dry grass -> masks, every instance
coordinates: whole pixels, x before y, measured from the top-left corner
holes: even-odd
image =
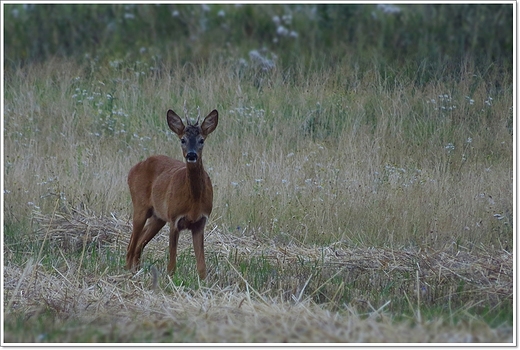
[[[7,263],[4,270],[5,297],[7,304],[6,317],[22,317],[28,322],[44,312],[51,312],[56,328],[63,323],[70,333],[59,340],[66,342],[100,342],[107,341],[124,342],[137,341],[142,336],[152,342],[265,342],[270,343],[305,342],[368,342],[375,343],[512,342],[512,334],[507,327],[491,328],[477,318],[455,324],[442,318],[421,319],[420,312],[407,321],[397,322],[387,310],[389,302],[377,308],[370,305],[370,301],[359,299],[334,311],[312,302],[315,291],[297,290],[287,299],[265,290],[254,290],[228,259],[233,254],[250,258],[259,254],[270,260],[280,262],[287,268],[301,260],[320,261],[318,269],[361,271],[366,274],[383,278],[392,276],[394,271],[408,271],[420,278],[422,298],[428,298],[429,280],[441,284],[454,279],[466,281],[483,298],[509,299],[513,296],[512,255],[506,252],[493,256],[486,252],[444,251],[399,251],[387,249],[351,249],[334,244],[327,247],[282,246],[270,240],[263,240],[253,237],[232,237],[215,227],[207,234],[206,245],[208,253],[217,253],[235,275],[231,283],[218,283],[219,278],[210,278],[208,286],[202,285],[196,290],[176,285],[169,277],[162,275],[143,280],[143,269],[135,275],[121,270],[116,274],[103,272],[96,274],[81,266],[83,259],[64,259],[62,263],[49,268],[31,259],[23,266]],[[85,247],[94,244],[102,249],[114,252],[126,248],[131,227],[126,221],[112,216],[99,216],[86,209],[70,209],[69,212],[46,216],[40,213],[33,215],[40,227],[37,238],[41,245],[46,239],[53,250],[59,250],[64,257],[75,250],[85,252]],[[148,256],[163,256],[167,242],[167,235],[159,235],[156,244],[150,244]],[[15,334],[5,336],[6,343],[24,341],[32,342],[51,341],[44,332],[33,339],[19,338]],[[181,236],[180,251],[189,249],[191,244],[186,234]],[[369,311],[360,313],[356,305],[368,303]],[[158,275],[157,269],[153,268],[145,274]],[[97,332],[91,334],[91,328],[95,323]],[[240,287],[241,281],[246,283],[245,289]],[[154,281],[159,276],[161,283]]]
[[[89,334],[94,323],[97,331],[91,338],[82,337],[83,342],[97,342],[107,339],[117,342],[136,341],[135,337],[146,335],[149,342],[189,342],[202,343],[233,342],[244,343],[255,342],[270,343],[351,342],[392,343],[397,342],[428,343],[512,342],[512,335],[505,329],[490,329],[485,323],[473,322],[451,325],[439,320],[420,322],[411,326],[409,322],[394,323],[382,307],[364,316],[349,308],[343,312],[331,312],[307,300],[292,302],[267,298],[259,299],[252,293],[238,291],[235,287],[217,288],[202,288],[195,292],[182,287],[173,287],[171,292],[165,293],[162,289],[152,291],[127,275],[121,276],[104,276],[92,280],[78,281],[73,274],[60,278],[47,274],[30,274],[38,267],[29,265],[27,273],[19,288],[23,296],[13,303],[13,312],[24,314],[26,319],[33,317],[44,309],[50,309],[58,325],[76,322],[68,329],[70,338],[65,337],[62,342],[75,341],[75,337],[82,332]],[[6,288],[13,289],[23,269],[6,267],[5,272]],[[8,334],[5,339],[7,343],[20,341],[37,342],[45,340],[45,334],[37,335],[43,339],[18,338]]]
[[[393,272],[408,272],[412,275],[418,274],[420,280],[430,280],[438,284],[455,279],[466,281],[485,299],[493,299],[500,300],[513,298],[513,255],[505,250],[500,254],[490,252],[483,248],[470,250],[464,247],[460,247],[441,250],[397,250],[385,248],[350,248],[339,242],[324,247],[318,246],[302,246],[292,243],[285,245],[277,244],[273,239],[264,239],[253,236],[238,236],[223,232],[217,226],[206,232],[205,243],[207,252],[223,257],[229,257],[233,255],[252,257],[262,257],[275,263],[289,266],[300,261],[318,261],[322,267],[351,270],[360,270],[370,274],[374,272],[378,274],[390,276]],[[39,224],[38,237],[40,241],[49,240],[52,246],[67,252],[80,251],[86,246],[94,244],[110,251],[124,250],[128,245],[131,229],[130,222],[113,217],[100,216],[88,210],[70,209],[69,213],[56,214],[52,216],[46,216],[39,212],[34,212],[34,218]],[[150,256],[157,258],[164,257],[168,241],[168,234],[160,234],[150,246]],[[179,252],[190,250],[191,242],[188,233],[180,236]],[[422,294],[427,294],[425,285]]]
[[[164,121],[167,108],[179,110],[186,99],[192,112],[198,104],[203,112],[217,107],[221,115],[219,128],[210,136],[203,159],[216,188],[213,219],[229,227],[247,227],[270,235],[285,234],[296,240],[313,242],[324,237],[365,245],[393,244],[398,246],[409,245],[411,241],[439,248],[449,239],[506,247],[511,245],[510,228],[512,221],[512,137],[507,128],[512,100],[509,94],[494,96],[491,107],[485,104],[489,96],[485,82],[467,76],[454,86],[448,83],[431,84],[420,90],[409,83],[387,91],[373,71],[360,78],[348,67],[339,66],[337,71],[309,73],[294,84],[285,83],[282,72],[269,73],[270,85],[258,89],[250,82],[254,77],[241,78],[230,64],[208,67],[194,74],[185,67],[175,67],[171,75],[140,78],[133,73],[101,67],[89,77],[84,68],[67,61],[51,61],[8,74],[5,109],[5,160],[6,218],[30,216],[33,204],[48,212],[52,210],[55,196],[62,196],[64,201],[85,202],[96,211],[103,213],[117,212],[124,215],[130,211],[126,177],[129,167],[154,153],[179,157],[180,149]],[[357,84],[359,89],[345,91],[336,75]],[[493,214],[500,214],[510,226],[499,225]],[[404,211],[395,203],[409,203]],[[471,106],[467,99],[468,94],[476,101]],[[455,105],[455,110],[440,112]]]

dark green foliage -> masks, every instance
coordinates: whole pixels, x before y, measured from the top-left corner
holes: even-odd
[[[372,59],[378,55],[380,67],[402,67],[407,64],[407,74],[421,84],[441,75],[458,76],[461,63],[470,58],[474,61],[478,70],[483,71],[493,65],[501,70],[512,68],[513,42],[513,8],[511,4],[473,4],[383,5],[351,5],[335,4],[313,5],[234,5],[162,4],[158,5],[104,4],[62,4],[29,5],[7,4],[5,8],[5,56],[7,65],[30,61],[39,61],[55,55],[78,57],[131,57],[138,60],[143,51],[151,51],[159,60],[170,57],[182,64],[207,60],[212,51],[245,54],[250,50],[266,48],[275,53],[283,66],[289,67],[297,57],[309,57],[309,64],[319,66],[334,65],[346,56],[358,61],[362,70],[373,65]]]

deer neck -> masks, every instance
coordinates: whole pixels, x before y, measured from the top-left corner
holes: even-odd
[[[195,163],[186,163],[186,182],[188,185],[191,194],[194,199],[199,199],[204,192],[205,188],[205,173],[201,158]]]

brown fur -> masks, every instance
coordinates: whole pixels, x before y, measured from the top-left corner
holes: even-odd
[[[184,162],[162,155],[152,156],[131,168],[128,177],[128,184],[132,198],[133,210],[133,229],[129,245],[127,250],[126,265],[129,270],[140,266],[140,258],[142,251],[148,242],[154,237],[167,222],[170,224],[170,241],[169,246],[170,260],[168,266],[168,272],[174,274],[176,267],[176,256],[179,234],[181,230],[188,229],[192,231],[193,242],[199,276],[202,280],[207,276],[204,254],[204,228],[212,209],[213,192],[211,180],[202,165],[202,156],[203,140],[216,128],[218,121],[218,113],[215,109],[205,119],[201,126],[197,124],[184,126],[181,120],[173,111],[169,110],[167,116],[169,126],[182,140],[183,154],[185,158],[189,152],[197,154],[196,161]]]

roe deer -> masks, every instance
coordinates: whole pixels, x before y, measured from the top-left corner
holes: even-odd
[[[139,266],[141,254],[145,246],[160,230],[168,221],[170,225],[169,242],[169,250],[170,258],[167,270],[170,274],[174,274],[176,267],[176,257],[179,234],[181,230],[188,229],[192,231],[192,235],[198,273],[200,278],[204,279],[207,275],[203,247],[205,225],[212,210],[213,191],[211,181],[202,164],[202,151],[205,139],[218,125],[218,111],[213,109],[199,126],[199,118],[194,125],[186,118],[186,127],[179,116],[171,110],[167,111],[167,121],[170,128],[179,137],[183,154],[187,163],[162,155],[152,156],[132,167],[128,175],[128,180],[133,206],[133,229],[127,250],[126,267],[130,270]]]

